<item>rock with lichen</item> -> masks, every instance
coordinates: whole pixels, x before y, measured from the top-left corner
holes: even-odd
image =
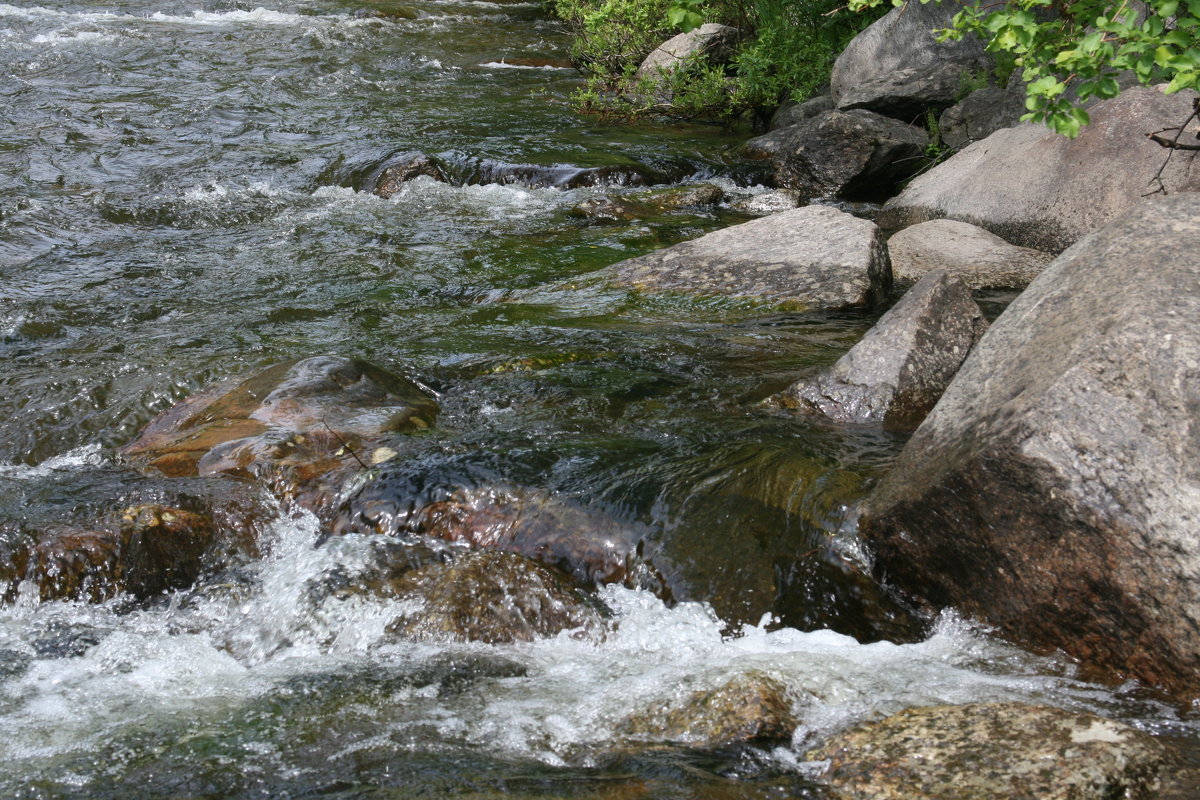
[[[1166,763],[1166,750],[1149,735],[1128,725],[1089,714],[1017,703],[991,703],[914,708],[840,734],[806,755],[806,760],[826,763],[820,778],[843,800],[1146,800],[1157,797],[1160,771]]]

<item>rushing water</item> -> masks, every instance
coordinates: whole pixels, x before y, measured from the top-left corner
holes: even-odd
[[[388,201],[360,190],[364,175],[396,152],[437,153],[466,179],[490,163],[638,167],[668,181],[713,180],[734,196],[759,192],[724,154],[737,136],[708,126],[614,127],[571,114],[567,101],[580,76],[560,66],[566,43],[536,4],[473,0],[280,0],[265,8],[234,2],[51,2],[0,7],[0,522],[67,524],[154,493],[111,454],[157,413],[209,383],[285,359],[332,352],[364,358],[431,386],[443,404],[438,426],[405,451],[417,470],[481,469],[640,527],[658,547],[679,602],[670,606],[647,592],[608,586],[602,596],[618,623],[601,642],[568,636],[515,645],[438,645],[400,640],[386,632],[402,601],[313,593],[330,574],[366,568],[371,542],[357,535],[325,540],[312,517],[283,508],[264,534],[263,559],[156,603],[40,602],[28,591],[0,612],[0,795],[7,797],[817,797],[802,758],[806,745],[851,723],[917,704],[1016,698],[1100,711],[1173,736],[1195,737],[1195,724],[1130,687],[1107,689],[1074,679],[1069,665],[1019,652],[952,616],[924,631],[864,580],[848,510],[903,443],[897,436],[775,416],[753,403],[804,370],[834,360],[871,322],[858,314],[783,314],[740,302],[639,297],[604,284],[602,266],[742,219],[730,211],[674,213],[621,225],[588,225],[568,212],[582,200],[626,187],[554,188],[415,180]],[[785,684],[801,724],[790,745],[699,750],[628,740],[624,716],[755,670]]]

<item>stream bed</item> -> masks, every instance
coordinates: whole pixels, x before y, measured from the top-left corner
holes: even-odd
[[[477,0],[274,0],[269,4],[188,0],[0,4],[0,550],[16,526],[71,525],[160,492],[124,466],[114,451],[160,412],[210,384],[290,359],[332,354],[364,359],[429,388],[442,407],[435,427],[405,440],[403,467],[424,480],[480,474],[547,494],[641,532],[672,591],[670,603],[644,589],[607,585],[596,595],[615,621],[600,639],[569,635],[507,644],[418,642],[388,630],[404,600],[313,591],[332,577],[366,569],[373,538],[359,533],[329,538],[312,515],[281,505],[263,526],[259,557],[152,601],[43,601],[25,586],[0,611],[0,796],[16,798],[822,798],[803,753],[831,732],[914,705],[1014,699],[1086,710],[1126,720],[1174,741],[1200,740],[1200,720],[1136,686],[1106,687],[1083,680],[1066,660],[1022,652],[950,613],[931,624],[916,619],[864,576],[867,557],[854,539],[853,507],[903,446],[903,435],[782,416],[755,403],[803,373],[836,360],[873,322],[861,312],[784,312],[739,300],[644,297],[605,283],[604,266],[747,219],[724,205],[599,226],[570,212],[604,193],[631,193],[629,174],[662,184],[712,181],[734,199],[764,191],[728,151],[748,133],[695,124],[616,126],[574,114],[569,100],[582,78],[565,64],[567,39],[536,3]],[[628,734],[627,718],[753,672],[784,685],[798,725],[791,740],[710,748]],[[399,153],[436,154],[458,180],[413,179],[387,200],[364,190],[364,178]],[[610,185],[553,187],[535,181],[480,182],[500,165],[527,165],[505,174],[557,175],[574,168],[609,168]]]

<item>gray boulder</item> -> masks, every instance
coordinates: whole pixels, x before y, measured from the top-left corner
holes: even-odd
[[[843,111],[824,111],[806,120],[752,139],[743,146],[743,154],[748,158],[771,161],[774,171],[774,179],[780,186],[796,189],[810,197],[883,198],[894,193],[896,184],[912,176],[926,164],[925,153],[929,136],[921,129],[865,110]]]
[[[730,203],[730,208],[741,213],[755,215],[767,215],[796,208],[803,202],[800,193],[791,189],[773,189],[758,194],[741,196],[734,199]]]
[[[943,219],[921,223],[898,232],[890,238],[888,244],[895,280],[903,284],[919,280],[933,270],[946,270],[960,276],[971,289],[993,288],[1025,288],[1053,258],[1052,254],[1011,245],[988,231],[967,223]]]
[[[802,102],[787,101],[777,109],[770,120],[768,129],[772,131],[802,122],[820,114],[834,109],[833,99],[828,95],[819,95]]]
[[[839,308],[871,304],[888,292],[891,277],[886,248],[880,231],[874,224],[828,206],[806,206],[737,225],[636,258],[617,263],[613,268],[614,283],[641,289],[753,298],[799,307]]]
[[[1166,96],[1158,88],[1134,87],[1111,99],[1097,103],[1089,109],[1092,121],[1076,139],[1068,139],[1040,126],[1026,124],[1003,129],[969,146],[911,182],[902,193],[886,204],[877,221],[889,231],[937,218],[955,219],[985,228],[1011,243],[1057,254],[1089,232],[1116,217],[1156,188],[1151,182],[1169,151],[1147,138],[1147,134],[1184,122],[1191,111],[1196,92],[1184,91]],[[1168,192],[1200,191],[1200,165],[1195,152],[1175,152],[1161,178]],[[1200,128],[1195,121],[1189,130]]]
[[[981,140],[998,130],[1019,124],[1021,116],[1026,113],[1024,83],[1018,83],[1008,88],[989,86],[976,90],[959,102],[944,111],[939,119],[939,132],[942,143],[948,147],[957,150],[973,142]]]
[[[1167,761],[1165,749],[1149,735],[1131,726],[1089,714],[1015,703],[990,703],[908,709],[878,722],[869,723],[839,735],[805,756],[808,761],[829,761],[822,778],[845,800],[1057,800],[1150,800],[1158,797],[1159,773]]]
[[[864,503],[859,530],[876,555],[876,570],[895,586],[936,607],[953,606],[986,619],[1015,640],[1037,646],[1059,648],[1091,665],[1160,686],[1184,698],[1200,696],[1200,422],[1200,193],[1148,199],[1061,255],[1004,311],[973,351],[944,395],[907,444],[893,468]]]
[[[856,36],[835,61],[831,77],[831,93],[838,109],[864,108],[909,122],[920,119],[927,109],[943,109],[953,104],[966,74],[990,68],[990,60],[978,39],[966,38],[957,42],[937,43],[933,31],[948,28],[960,5],[954,3],[909,3],[894,9]]]
[[[785,406],[809,406],[840,422],[881,423],[892,429],[914,428],[932,408],[988,325],[966,284],[946,271],[935,271],[925,276],[866,333],[865,337],[831,367],[815,377],[794,383],[779,398]]]
[[[679,34],[659,46],[644,59],[635,75],[636,80],[659,79],[672,73],[687,64],[702,60],[712,63],[725,63],[730,57],[741,33],[735,28],[714,23],[708,23],[691,31]]]

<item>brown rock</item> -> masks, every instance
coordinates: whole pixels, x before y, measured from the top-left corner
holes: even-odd
[[[829,761],[822,779],[845,800],[1110,800],[1114,798],[1145,800],[1157,799],[1158,773],[1165,761],[1165,750],[1152,737],[1130,726],[1092,715],[1014,703],[996,703],[914,708],[839,735],[805,756],[808,761]]]
[[[376,445],[387,434],[431,427],[437,411],[436,403],[414,384],[361,361],[325,355],[276,365],[240,383],[220,385],[187,399],[151,422],[121,453],[134,464],[172,476],[225,474],[262,479],[278,494],[310,505],[325,492],[317,486],[323,478],[341,469],[353,469],[371,461]]]
[[[639,712],[632,716],[621,726],[623,733],[639,740],[664,741],[699,747],[714,747],[748,741],[789,738],[797,724],[791,709],[790,693],[781,682],[761,672],[751,671],[734,677],[714,689],[694,692],[679,702],[665,702]]]
[[[489,643],[526,641],[553,636],[565,630],[579,630],[581,635],[596,636],[602,632],[604,622],[599,605],[588,598],[579,586],[564,575],[517,554],[497,551],[474,551],[461,554],[448,563],[432,564],[406,572],[393,583],[391,589],[396,596],[413,598],[421,603],[420,610],[406,614],[389,625],[389,631],[406,637],[444,641],[479,641]]]

